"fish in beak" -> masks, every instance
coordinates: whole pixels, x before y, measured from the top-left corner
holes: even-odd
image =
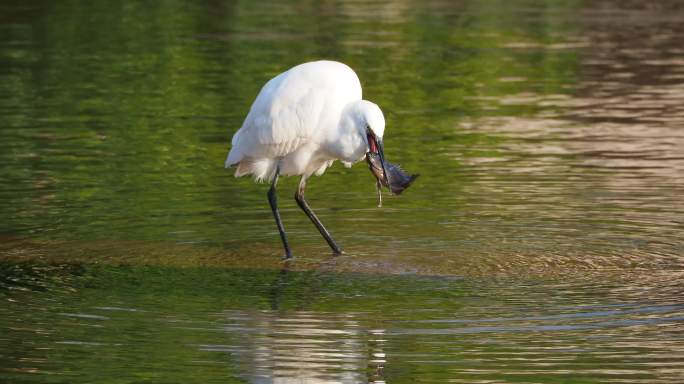
[[[410,175],[404,171],[397,165],[395,165],[386,160],[384,156],[382,140],[377,139],[369,130],[368,135],[369,151],[366,155],[366,159],[370,170],[376,178],[376,186],[378,191],[379,207],[382,205],[382,200],[381,187],[384,186],[388,188],[393,195],[398,195],[411,185],[412,182],[419,176],[418,174]]]
[[[382,171],[378,174],[374,173],[379,183],[382,179],[382,185],[388,186],[389,184],[388,176],[387,171],[385,164],[383,144],[382,140],[377,138],[370,130],[367,134],[369,147],[369,151],[367,154],[367,160],[370,153],[376,160],[376,163],[379,163],[379,171]]]

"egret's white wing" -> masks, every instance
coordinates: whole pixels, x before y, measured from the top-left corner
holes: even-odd
[[[306,140],[310,139],[314,134],[319,122],[322,108],[325,103],[324,98],[316,97],[315,89],[302,87],[286,89],[282,88],[270,89],[265,87],[255,101],[242,127],[233,138],[231,153],[229,157],[229,163],[234,163],[246,156],[253,158],[274,158],[283,156],[296,149]],[[239,157],[233,161],[232,157]]]

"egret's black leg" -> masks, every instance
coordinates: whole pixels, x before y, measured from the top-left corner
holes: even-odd
[[[298,190],[295,194],[295,199],[299,206],[306,214],[317,228],[321,234],[327,242],[335,254],[341,254],[342,252],[340,248],[337,244],[333,239],[330,234],[318,218],[311,209],[305,199],[304,194],[306,182],[306,176],[303,176],[299,184]]]
[[[281,237],[285,250],[285,259],[288,259],[292,257],[291,251],[288,243],[287,236],[284,229],[279,212],[277,205],[277,201],[276,186],[278,180],[279,172],[279,166],[277,166],[275,174],[271,186],[267,194],[270,205]]]

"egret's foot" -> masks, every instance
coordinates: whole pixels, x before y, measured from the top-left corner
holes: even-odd
[[[332,250],[333,256],[340,256],[346,253],[340,249],[336,249],[338,250]]]

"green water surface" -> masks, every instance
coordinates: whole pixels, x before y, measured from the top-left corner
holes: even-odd
[[[684,381],[684,100],[684,9],[678,2],[492,1],[157,2],[5,1],[0,4],[0,383],[268,383],[369,382],[384,383],[680,383]],[[266,187],[223,168],[231,137],[239,127],[260,87],[270,78],[298,63],[320,59],[339,60],[356,69],[366,98],[379,104],[386,116],[385,149],[388,158],[421,178],[399,197],[386,197],[383,208],[377,208],[374,180],[363,162],[348,170],[339,163],[307,184],[307,199],[346,253],[336,258],[292,198],[298,179],[284,177],[279,184],[281,212],[296,259],[284,264],[282,247],[266,198]]]

